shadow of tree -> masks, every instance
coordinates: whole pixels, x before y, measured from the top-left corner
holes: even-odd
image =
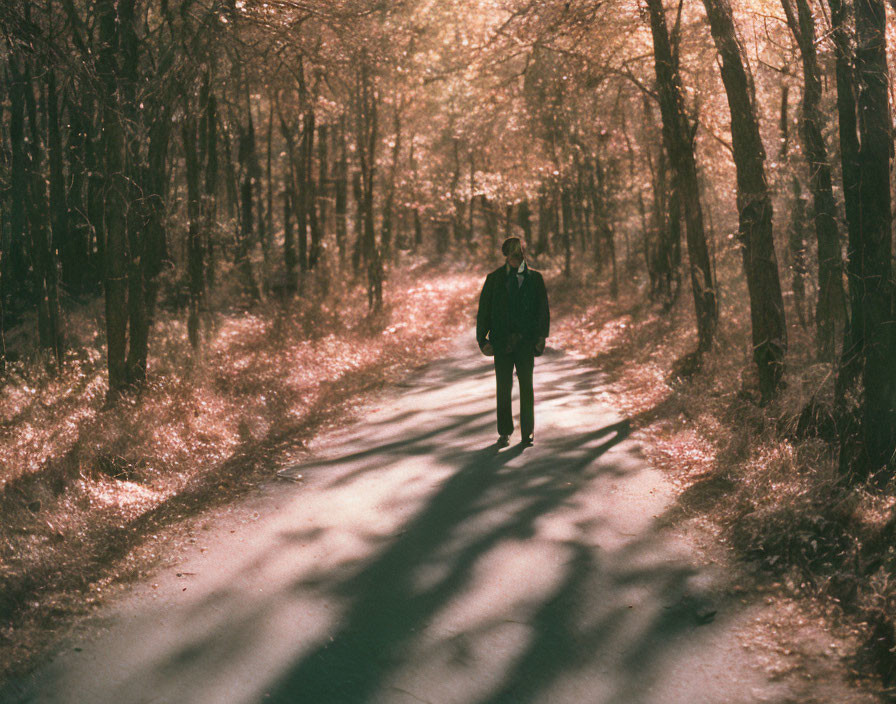
[[[463,700],[488,704],[552,701],[599,701],[605,704],[641,702],[674,650],[677,637],[695,628],[695,601],[686,599],[694,569],[667,547],[660,522],[631,515],[624,498],[607,498],[623,504],[610,513],[593,504],[645,469],[631,447],[620,446],[629,436],[633,423],[596,412],[591,396],[601,380],[600,371],[558,354],[549,358],[535,389],[543,411],[553,419],[534,447],[480,445],[495,420],[490,398],[491,366],[467,357],[432,364],[396,392],[405,401],[365,422],[324,448],[332,456],[312,459],[289,470],[308,479],[295,493],[311,490],[324,497],[421,482],[422,490],[395,497],[407,509],[399,526],[382,531],[342,516],[321,523],[283,528],[269,544],[247,556],[235,578],[221,583],[202,599],[179,606],[174,620],[184,633],[152,650],[115,690],[119,702],[145,689],[176,691],[183,700],[208,699],[205,684],[230,676],[229,667],[260,642],[271,619],[294,619],[294,635],[282,644],[283,660],[252,685],[260,701],[326,703],[458,699],[409,691],[427,683],[407,674],[407,665],[422,660],[447,663],[453,678],[478,677],[475,694]],[[446,612],[480,598],[496,555],[527,549],[536,544],[546,564],[513,563],[500,577],[518,584],[500,584],[475,619],[458,621],[449,632],[436,632]],[[345,531],[366,547],[336,562],[324,560],[291,570],[282,564],[292,556],[321,550],[332,531]],[[298,603],[335,605],[329,628],[308,633],[305,617],[283,606]],[[240,575],[265,575],[269,571],[287,574],[262,594],[246,594]],[[506,658],[492,663],[484,651],[511,626],[518,629]],[[571,682],[599,684],[602,690],[577,693]],[[393,511],[387,500],[376,510]],[[495,669],[483,677],[483,662]],[[435,387],[443,393],[426,396]]]
[[[621,471],[613,464],[595,464],[595,460],[628,436],[629,424],[625,421],[552,441],[544,452],[512,470],[506,465],[524,452],[521,445],[499,453],[492,447],[472,452],[444,451],[440,460],[459,467],[392,543],[347,578],[329,581],[321,578],[296,583],[295,589],[329,590],[352,604],[335,633],[291,667],[270,690],[269,702],[361,702],[371,700],[391,670],[410,657],[419,634],[444,605],[468,587],[477,561],[504,540],[524,540],[534,534],[536,521],[574,499],[579,485],[567,480],[574,475],[593,476]],[[593,547],[569,541],[565,545],[573,553],[564,578],[549,597],[544,599],[529,622],[534,634],[528,647],[507,674],[504,683],[484,703],[536,701],[555,679],[593,657],[594,650],[611,640],[616,626],[627,617],[625,609],[609,612],[597,623],[583,630],[578,620],[599,567]],[[674,632],[693,625],[692,614],[668,610],[648,629],[626,665],[643,680],[654,650]],[[653,571],[630,572],[614,577],[620,583],[631,580],[656,583],[666,594],[680,594],[692,569],[666,567]],[[433,561],[439,562],[443,576],[421,588],[414,578],[422,567]],[[473,532],[462,529],[472,524],[484,526]]]

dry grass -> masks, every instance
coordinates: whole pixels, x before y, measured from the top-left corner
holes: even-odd
[[[811,334],[797,326],[791,327],[786,385],[772,404],[760,408],[757,379],[749,355],[749,319],[745,295],[728,294],[714,349],[705,356],[701,370],[684,381],[675,376],[676,363],[697,345],[692,304],[686,290],[669,312],[645,303],[645,294],[634,286],[624,288],[618,301],[610,301],[605,285],[557,281],[555,299],[570,312],[556,323],[552,343],[583,355],[606,372],[605,400],[630,416],[651,463],[666,470],[681,491],[676,511],[707,521],[764,586],[772,585],[793,595],[814,598],[833,622],[857,632],[867,647],[852,656],[855,672],[880,676],[885,687],[896,683],[896,547],[896,501],[892,489],[883,492],[863,486],[845,486],[839,481],[832,417],[834,374],[830,365],[813,363]]]
[[[226,501],[278,467],[322,426],[346,418],[365,392],[381,386],[441,353],[448,338],[472,324],[473,303],[481,282],[473,274],[429,277],[428,273],[397,273],[387,287],[384,311],[368,317],[362,291],[345,286],[286,304],[272,304],[247,312],[219,314],[198,355],[192,355],[181,318],[163,314],[154,332],[150,382],[141,393],[123,398],[114,408],[104,408],[105,378],[99,308],[81,309],[69,321],[74,352],[59,375],[49,376],[38,362],[18,364],[0,392],[0,679],[21,666],[45,641],[46,632],[61,616],[97,604],[110,581],[141,572],[154,557],[153,550],[134,551],[147,536],[216,502]]]

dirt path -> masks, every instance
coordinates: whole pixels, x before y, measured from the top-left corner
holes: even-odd
[[[536,366],[536,445],[495,448],[491,362],[478,355],[467,334],[458,344],[456,355],[427,367],[366,410],[364,421],[317,440],[310,457],[189,537],[172,565],[116,601],[31,677],[0,690],[0,702],[174,703],[323,702],[457,703],[744,704],[751,702],[873,702],[845,685],[833,656],[837,644],[820,631],[807,630],[800,639],[822,639],[808,669],[757,635],[757,624],[775,622],[774,606],[739,593],[727,572],[696,547],[692,530],[675,522],[673,486],[642,460],[624,421],[594,401],[600,375],[568,356],[549,352]]]

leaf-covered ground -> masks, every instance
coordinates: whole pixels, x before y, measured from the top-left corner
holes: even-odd
[[[90,609],[115,582],[141,573],[155,558],[155,534],[215,503],[230,500],[263,476],[268,476],[321,428],[347,418],[365,395],[439,355],[447,341],[472,325],[471,317],[481,281],[475,274],[437,275],[420,271],[396,274],[387,286],[383,311],[367,315],[363,290],[344,286],[285,304],[269,304],[252,310],[217,314],[198,355],[191,354],[182,317],[163,315],[154,332],[149,387],[109,408],[103,405],[106,385],[99,309],[76,311],[69,329],[86,351],[70,358],[60,374],[51,377],[37,361],[18,365],[0,393],[0,679],[27,662],[31,653],[39,651],[56,624],[70,613]]]

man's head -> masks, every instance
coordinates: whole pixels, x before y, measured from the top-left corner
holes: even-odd
[[[502,252],[505,257],[507,265],[513,268],[519,268],[523,261],[525,256],[525,247],[523,241],[517,237],[508,237],[502,244]]]

